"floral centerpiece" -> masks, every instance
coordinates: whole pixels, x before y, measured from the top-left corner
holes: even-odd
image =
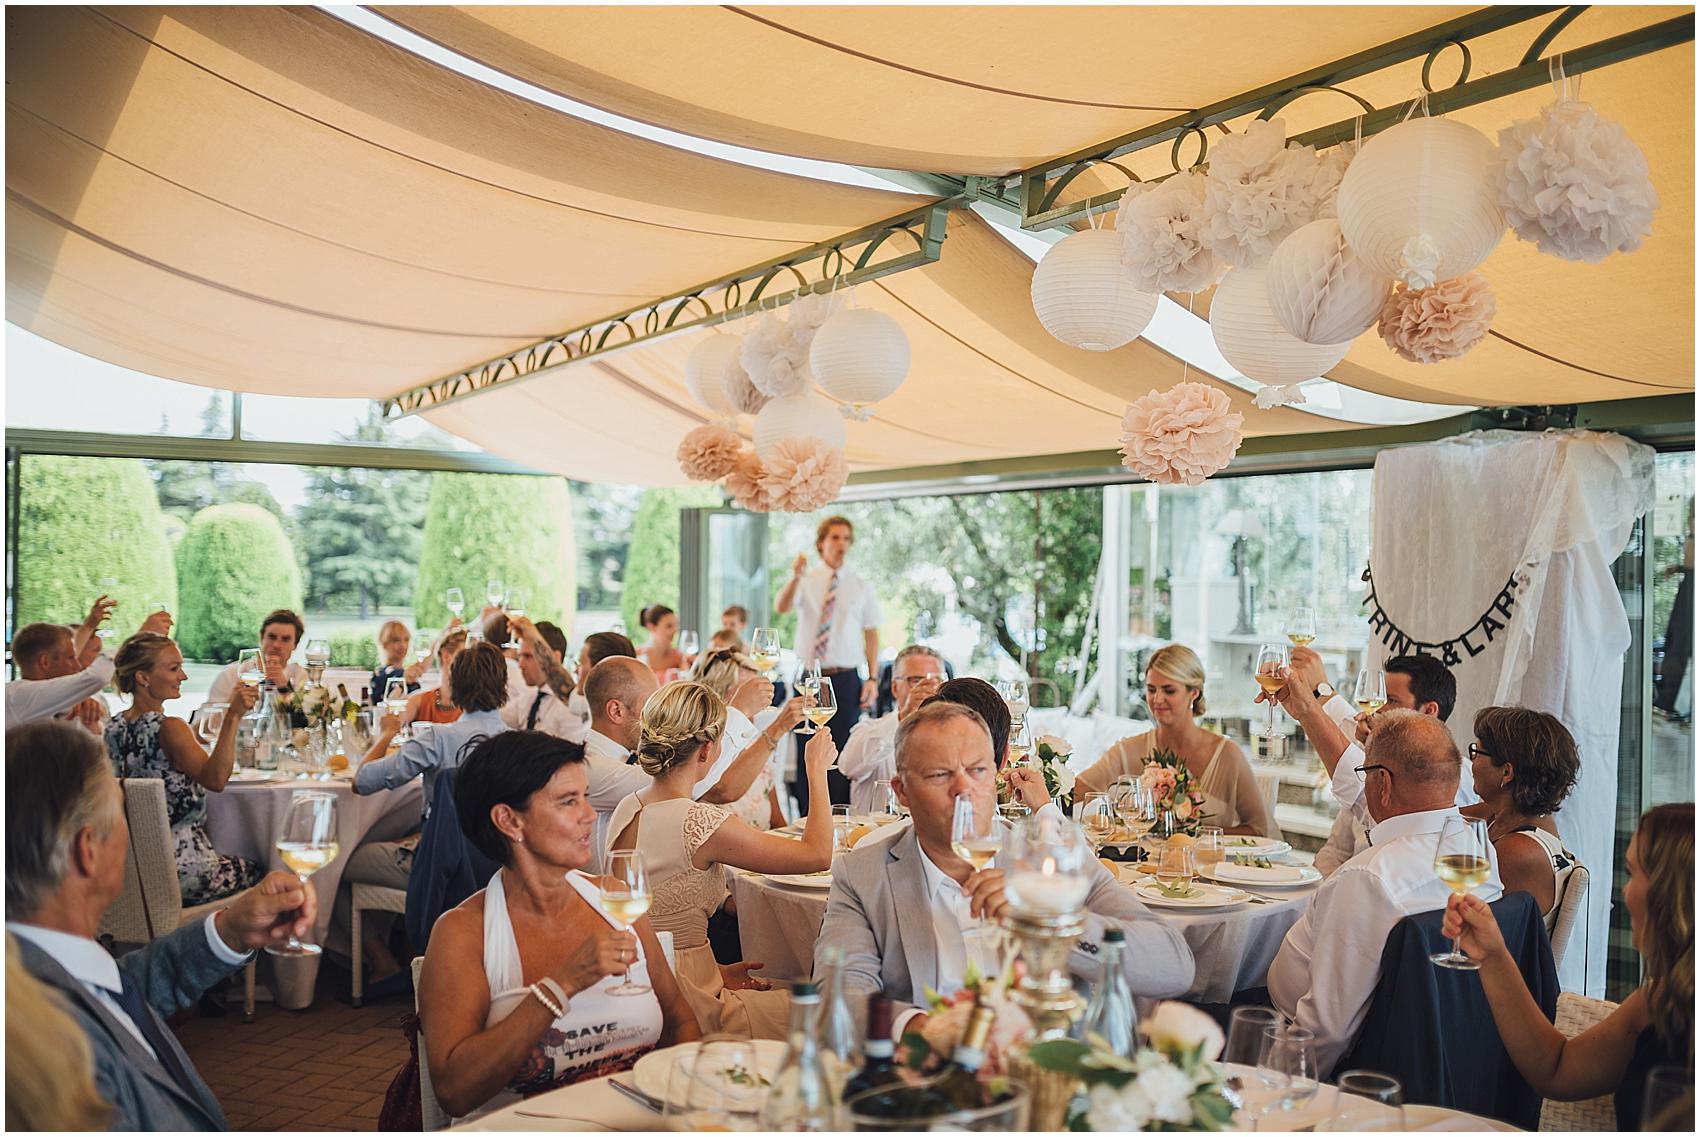
[[[288,714],[292,727],[323,731],[335,722],[354,720],[358,715],[361,706],[346,694],[346,690],[339,686],[339,693],[334,695],[322,684],[311,683],[298,688],[286,695],[277,695],[277,708]]]
[[[1066,810],[1071,806],[1075,777],[1074,772],[1067,767],[1073,752],[1072,744],[1062,737],[1051,735],[1041,735],[1035,741],[1034,752],[1045,780],[1047,792],[1060,808]]]
[[[977,962],[970,959],[966,965],[963,988],[946,997],[929,987],[925,991],[929,1011],[921,1030],[907,1030],[903,1037],[902,1061],[905,1067],[919,1074],[932,1074],[951,1056],[966,1032],[972,1012],[977,1004],[992,1008],[994,1016],[981,1071],[982,1077],[1000,1077],[1006,1075],[1006,1060],[1011,1048],[1026,1040],[1033,1032],[1033,1023],[1010,995],[1018,976],[1019,960],[1002,978],[984,976]]]
[[[1232,1127],[1234,1106],[1224,1084],[1224,1071],[1216,1061],[1225,1042],[1221,1030],[1208,1015],[1184,1004],[1164,1001],[1142,1025],[1145,1044],[1129,1059],[1109,1051],[1100,1040],[1055,1039],[1032,1044],[1027,1054],[1041,1068],[1071,1075],[1082,1083],[1065,1116],[1072,1131],[1221,1131]]]
[[[1167,809],[1173,812],[1177,832],[1196,836],[1204,818],[1204,793],[1196,787],[1191,773],[1184,760],[1171,751],[1159,749],[1152,752],[1145,764],[1141,780],[1151,792],[1159,815]]]

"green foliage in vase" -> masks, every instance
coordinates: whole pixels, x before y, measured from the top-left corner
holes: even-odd
[[[178,593],[177,571],[152,482],[140,460],[30,454],[21,459],[16,601],[18,627],[37,621],[79,623],[102,592],[119,601],[107,624],[113,645],[136,630],[154,603],[164,603],[175,613]]]
[[[418,628],[441,628],[450,620],[444,595],[449,587],[462,588],[467,606],[462,618],[470,623],[486,603],[486,582],[499,578],[510,591],[523,590],[527,618],[554,621],[568,631],[576,603],[576,553],[569,485],[565,478],[471,473],[435,473],[431,477],[420,565],[413,600],[415,621]]]
[[[690,486],[673,488],[652,488],[644,491],[633,522],[619,610],[628,634],[639,645],[644,639],[638,615],[644,607],[661,604],[678,610],[680,594],[680,513],[683,508],[720,505],[725,496],[713,486]]]
[[[219,662],[235,659],[240,649],[258,645],[262,618],[277,608],[301,609],[302,582],[290,542],[277,518],[259,505],[236,503],[209,507],[196,514],[176,551],[183,600],[175,633],[186,658]]]

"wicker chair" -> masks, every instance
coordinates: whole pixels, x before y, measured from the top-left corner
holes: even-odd
[[[422,1028],[417,1035],[417,1057],[421,1103],[421,1126],[426,1131],[439,1131],[448,1127],[451,1119],[435,1096],[430,1077],[424,1034]],[[419,981],[424,959],[423,955],[414,957],[411,964],[412,977],[415,994],[415,1014],[418,1012]]]
[[[356,883],[351,886],[351,915],[350,919],[352,980],[351,985],[352,1006],[359,1007],[363,1005],[364,973],[362,915],[363,911],[384,911],[402,914],[406,911],[406,890],[365,883]]]
[[[1577,864],[1568,877],[1564,894],[1559,900],[1557,916],[1551,938],[1555,966],[1562,966],[1563,957],[1579,915],[1584,913],[1590,881],[1590,874],[1585,866]]]
[[[1562,1102],[1548,1099],[1543,1102],[1539,1131],[1581,1131],[1596,1132],[1617,1130],[1614,1097],[1610,1094],[1582,1101]],[[1606,1018],[1617,1009],[1618,1004],[1562,991],[1558,996],[1555,1025],[1568,1038],[1575,1037]]]
[[[201,920],[229,904],[234,897],[188,908],[183,907],[163,780],[130,778],[123,781],[131,844],[126,860],[124,890],[103,916],[99,932],[117,944],[144,945],[157,936]],[[244,969],[244,1022],[254,1021],[256,962],[251,959]]]

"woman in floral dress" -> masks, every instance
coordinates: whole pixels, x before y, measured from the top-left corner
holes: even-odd
[[[168,636],[140,632],[123,643],[116,656],[116,681],[120,692],[132,696],[131,706],[110,718],[103,735],[118,777],[161,778],[164,784],[182,899],[186,906],[207,903],[251,887],[265,874],[262,865],[215,850],[206,829],[206,791],[222,791],[234,767],[238,726],[257,698],[257,690],[240,683],[233,688],[229,707],[211,754],[204,749],[185,720],[164,714],[163,703],[178,697],[185,677],[180,650]]]

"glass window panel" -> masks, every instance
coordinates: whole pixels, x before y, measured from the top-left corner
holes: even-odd
[[[15,428],[121,434],[148,434],[195,437],[230,437],[232,394],[131,371],[76,352],[8,323],[6,327],[6,425]]]
[[[364,399],[304,398],[264,395],[246,395],[243,399],[242,435],[245,439],[327,444],[354,442],[370,445],[424,447],[472,452],[477,449],[457,437],[440,430],[418,415],[385,420],[378,412],[377,403]]]

